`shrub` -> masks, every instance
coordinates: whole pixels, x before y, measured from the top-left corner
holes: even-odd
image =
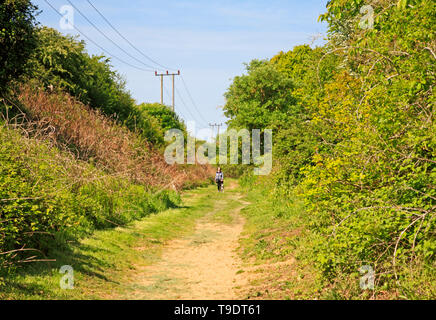
[[[27,63],[29,57],[37,46],[35,31],[36,22],[34,16],[37,9],[29,0],[4,0],[0,5],[0,47],[3,48],[0,52],[0,92],[4,91],[7,85],[11,80],[15,80],[21,76],[26,70],[28,66]]]
[[[79,238],[90,233],[95,229],[123,225],[132,221],[177,205],[181,201],[176,192],[166,190],[159,192],[143,185],[133,184],[125,178],[108,175],[85,162],[74,159],[71,155],[61,153],[54,147],[36,140],[21,137],[16,131],[1,126],[0,134],[0,252],[13,251],[0,256],[3,268],[13,262],[22,262],[35,255],[40,258],[46,254],[54,240],[64,244],[66,240]]]

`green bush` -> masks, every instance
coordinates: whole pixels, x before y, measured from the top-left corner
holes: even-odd
[[[435,184],[436,170],[435,160],[436,140],[434,110],[436,100],[433,88],[435,81],[435,33],[430,31],[436,22],[436,6],[432,0],[385,1],[331,0],[327,7],[327,12],[319,18],[329,23],[329,42],[321,48],[297,47],[286,53],[280,53],[267,62],[254,61],[248,65],[247,74],[236,78],[226,94],[227,102],[223,109],[230,118],[229,127],[266,128],[274,129],[273,142],[274,167],[267,188],[282,199],[297,194],[304,202],[308,217],[306,226],[317,235],[317,240],[306,244],[312,249],[311,258],[322,274],[327,286],[332,286],[332,297],[361,295],[358,285],[359,267],[370,264],[376,273],[376,293],[388,292],[396,297],[434,297],[436,278],[429,270],[434,269],[436,254]],[[373,6],[375,17],[373,28],[363,28],[359,25],[361,16],[359,10],[364,4]],[[412,283],[421,283],[415,292],[411,292]],[[251,183],[249,178],[244,176],[243,183]],[[278,202],[286,211],[291,207]]]
[[[89,105],[93,108],[100,109],[104,114],[124,122],[133,111],[134,101],[125,86],[125,82],[119,74],[112,70],[109,59],[103,56],[90,56],[85,49],[85,43],[71,36],[65,36],[52,28],[42,27],[37,30],[37,48],[31,57],[32,69],[27,76],[40,80],[46,88],[52,87],[58,89],[66,90],[85,104]]]
[[[25,249],[35,249],[36,255],[40,257],[46,253],[56,240],[64,245],[66,240],[77,239],[91,233],[94,229],[124,225],[134,220],[175,206],[180,203],[179,195],[175,192],[166,190],[162,191],[151,190],[142,185],[135,185],[125,179],[109,176],[85,162],[78,161],[48,145],[35,140],[24,138],[14,131],[3,126],[0,131],[0,252],[14,251],[6,255],[1,255],[0,265],[7,266],[12,261],[22,260],[34,254],[23,250],[18,256],[14,250]]]
[[[18,79],[22,74],[26,72],[28,66],[27,63],[29,57],[33,52],[37,45],[35,33],[35,28],[36,22],[34,17],[37,9],[29,0],[3,0],[0,5],[0,47],[3,48],[0,52],[0,92],[5,91],[6,87],[10,81]]]
[[[182,131],[186,139],[187,133],[185,125],[176,113],[171,110],[170,107],[156,103],[144,103],[135,106],[133,111],[127,122],[128,127],[132,129],[137,129],[141,135],[145,137],[149,141],[157,146],[161,146],[165,145],[164,137],[167,130],[174,129],[178,129]]]

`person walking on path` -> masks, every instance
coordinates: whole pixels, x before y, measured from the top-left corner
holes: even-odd
[[[222,171],[220,167],[218,167],[215,178],[216,184],[217,182],[217,187],[219,192],[223,191],[224,177]]]

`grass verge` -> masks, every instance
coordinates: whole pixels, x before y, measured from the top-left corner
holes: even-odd
[[[374,290],[365,290],[360,287],[362,276],[357,269],[355,273],[338,272],[333,279],[328,278],[315,263],[319,254],[319,244],[327,239],[312,229],[310,216],[302,201],[290,191],[287,195],[278,196],[273,194],[270,186],[262,184],[267,183],[260,179],[243,184],[245,180],[240,180],[245,187],[245,199],[251,203],[240,212],[246,219],[243,235],[240,241],[240,252],[246,264],[246,268],[240,272],[248,272],[253,274],[250,284],[243,294],[246,299],[323,299],[332,300],[355,299],[427,299],[434,296],[434,269],[422,265],[417,267],[413,263],[408,268],[408,277],[403,281],[402,288],[404,294],[399,295],[394,288],[379,287],[376,281]]]
[[[182,206],[152,215],[123,227],[107,230],[97,231],[89,238],[57,248],[52,248],[50,257],[57,260],[53,263],[35,263],[10,275],[5,276],[0,287],[0,299],[97,299],[116,298],[124,295],[130,289],[123,283],[128,283],[127,279],[134,275],[137,267],[151,264],[159,258],[162,249],[167,241],[193,232],[196,220],[201,217],[207,212],[213,209],[215,199],[209,196],[214,186],[188,191],[182,195]],[[62,265],[71,265],[74,270],[74,290],[60,289],[60,282],[65,275],[59,272]]]
[[[269,189],[261,186],[257,186],[247,189],[246,196],[242,199],[251,203],[240,211],[245,218],[246,222],[240,244],[240,252],[247,267],[240,272],[247,272],[252,274],[250,283],[244,293],[244,298],[251,299],[315,299],[321,296],[321,288],[317,279],[317,272],[305,257],[309,256],[308,245],[314,236],[305,227],[303,204],[296,199],[282,199],[272,198]]]

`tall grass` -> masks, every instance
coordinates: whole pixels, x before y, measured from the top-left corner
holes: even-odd
[[[134,182],[157,187],[169,187],[179,190],[187,183],[203,182],[211,173],[209,166],[186,166],[180,169],[174,165],[168,165],[165,161],[162,154],[147,141],[135,133],[107,118],[97,110],[92,110],[68,94],[60,92],[50,94],[39,89],[24,85],[18,93],[18,100],[26,115],[26,122],[25,133],[30,136],[48,139],[58,147],[71,153],[77,158],[88,161],[103,169],[109,173],[124,177]]]

